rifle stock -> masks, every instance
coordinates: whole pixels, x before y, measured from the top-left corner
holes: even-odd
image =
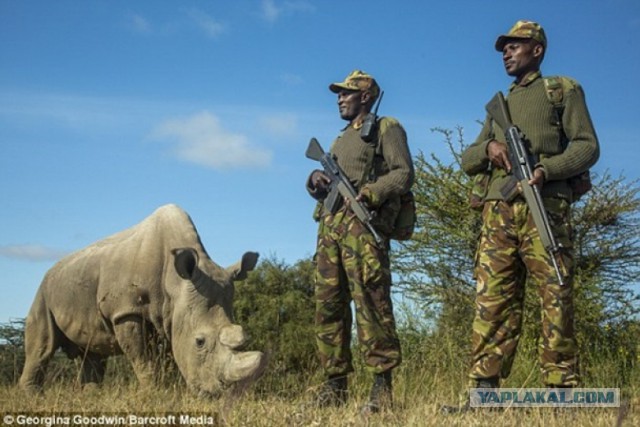
[[[560,284],[565,285],[558,261],[561,247],[557,242],[552,232],[549,219],[538,186],[533,186],[528,183],[533,177],[532,159],[524,143],[522,135],[518,128],[512,123],[507,104],[502,93],[498,92],[487,105],[486,109],[490,116],[505,133],[513,175],[518,182],[530,211],[544,247],[548,253]]]

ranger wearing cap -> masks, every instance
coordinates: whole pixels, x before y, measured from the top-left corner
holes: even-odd
[[[330,180],[322,170],[313,171],[307,181],[307,189],[310,195],[318,201],[314,217],[319,223],[316,257],[315,291],[316,307],[316,340],[320,362],[327,378],[315,402],[321,406],[345,404],[347,399],[347,375],[353,371],[351,348],[352,317],[350,305],[352,299],[355,305],[358,340],[364,349],[364,365],[373,376],[370,398],[363,411],[367,413],[376,412],[392,402],[392,381],[391,370],[401,363],[401,351],[396,329],[391,297],[391,277],[389,257],[389,234],[400,209],[400,196],[408,191],[414,181],[414,169],[405,131],[398,121],[390,117],[377,118],[374,134],[369,138],[362,135],[363,123],[380,93],[380,87],[372,76],[360,70],[355,70],[342,81],[329,85],[330,91],[336,94],[340,117],[348,123],[332,144],[330,151],[359,194],[356,199],[363,202],[375,212],[374,227],[385,241],[379,245],[372,234],[345,203],[333,214],[325,209],[322,202],[327,195]]]
[[[536,22],[521,20],[496,40],[495,47],[502,55],[505,70],[514,80],[509,89],[507,101],[512,122],[521,132],[528,150],[536,161],[530,183],[539,187],[555,239],[561,245],[559,262],[564,284],[560,283],[548,254],[542,243],[528,206],[517,187],[511,186],[511,168],[504,131],[488,115],[479,136],[462,154],[462,169],[478,183],[473,193],[481,196],[480,204],[483,223],[474,272],[477,281],[476,310],[472,331],[472,357],[469,375],[471,388],[486,388],[499,387],[500,381],[509,375],[515,356],[521,331],[525,282],[535,287],[540,297],[542,316],[540,367],[544,384],[549,387],[576,387],[580,383],[577,348],[574,331],[572,235],[570,221],[570,206],[580,193],[571,179],[585,173],[599,158],[599,145],[581,87],[575,80],[562,76],[542,77],[540,67],[547,49],[547,39],[543,28]]]
[[[520,20],[511,28],[507,34],[501,35],[496,39],[495,47],[497,51],[502,52],[505,44],[510,40],[521,40],[527,42],[528,40],[532,40],[542,45],[545,50],[547,46],[547,41],[545,33],[542,27],[538,23],[531,21]]]
[[[353,91],[364,91],[369,92],[374,103],[380,93],[380,89],[375,79],[370,75],[360,70],[355,70],[348,75],[343,82],[333,83],[329,86],[330,91],[337,94],[342,90]]]

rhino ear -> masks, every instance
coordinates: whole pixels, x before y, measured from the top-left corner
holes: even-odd
[[[179,276],[184,279],[191,279],[196,269],[198,262],[198,256],[196,251],[192,248],[178,248],[171,251],[175,258],[174,263],[175,268]]]
[[[242,257],[241,261],[226,269],[231,275],[233,280],[243,280],[247,277],[247,273],[255,268],[259,257],[259,254],[256,252],[246,252]]]

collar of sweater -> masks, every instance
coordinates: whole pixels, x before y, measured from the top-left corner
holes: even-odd
[[[511,85],[509,89],[510,92],[517,87],[522,87],[527,86],[534,82],[536,80],[541,77],[541,72],[539,71],[534,72],[534,73],[527,75],[525,79],[519,83],[518,83],[514,81]]]
[[[346,125],[342,130],[342,132],[343,132],[347,130],[351,127],[355,130],[357,130],[361,129],[363,125],[363,121],[361,120],[360,120],[356,122],[352,122]]]

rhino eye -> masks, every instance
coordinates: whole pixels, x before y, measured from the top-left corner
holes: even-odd
[[[196,344],[197,348],[201,348],[204,347],[205,341],[205,339],[203,338],[196,338]]]

